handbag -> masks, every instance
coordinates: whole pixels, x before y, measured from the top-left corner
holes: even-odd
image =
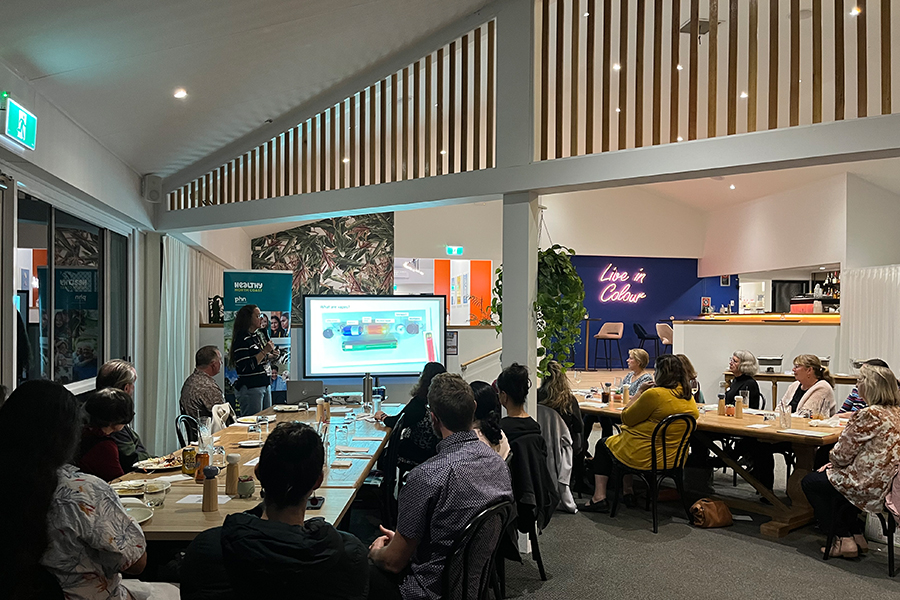
[[[703,528],[723,527],[732,525],[733,521],[731,512],[724,502],[707,498],[702,498],[691,505],[690,512],[692,517],[693,525]]]

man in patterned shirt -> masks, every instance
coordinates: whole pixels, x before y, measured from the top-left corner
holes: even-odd
[[[223,392],[213,378],[220,372],[222,363],[222,355],[216,346],[210,345],[198,350],[195,357],[196,368],[183,385],[180,397],[180,405],[182,413],[196,418],[203,417],[212,417],[212,407],[225,402]]]
[[[505,462],[471,430],[476,403],[471,388],[458,374],[442,373],[434,378],[427,394],[433,428],[442,440],[437,446],[438,454],[411,471],[399,497],[398,524],[396,532],[381,528],[384,535],[375,540],[370,547],[369,558],[379,568],[370,570],[370,598],[386,599],[390,598],[438,600],[441,596],[441,578],[450,549],[471,519],[488,507],[513,498],[510,474]]]

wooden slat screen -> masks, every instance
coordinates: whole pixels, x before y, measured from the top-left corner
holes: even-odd
[[[493,20],[456,39],[428,55],[266,141],[259,146],[169,193],[168,206],[172,210],[364,186],[495,167],[496,27]]]
[[[535,160],[544,160],[786,127],[892,113],[892,39],[893,0],[590,0],[541,0],[535,12],[538,86],[535,110],[537,131]]]

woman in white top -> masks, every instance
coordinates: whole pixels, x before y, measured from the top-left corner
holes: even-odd
[[[509,454],[510,450],[509,443],[505,434],[500,427],[501,407],[497,393],[490,384],[482,381],[476,381],[470,384],[476,400],[475,422],[473,428],[480,440],[492,448],[505,460]]]
[[[793,373],[796,381],[790,385],[787,391],[780,401],[782,406],[791,406],[791,413],[798,413],[804,417],[829,417],[835,414],[836,406],[834,391],[835,382],[827,367],[823,366],[817,356],[809,354],[803,354],[796,357],[793,362]]]

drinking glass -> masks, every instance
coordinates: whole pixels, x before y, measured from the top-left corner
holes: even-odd
[[[260,425],[257,423],[248,425],[247,429],[249,441],[261,441],[262,438],[261,433]]]
[[[263,435],[267,436],[269,432],[269,420],[267,416],[260,415],[256,417],[257,423],[259,430],[261,439]]]
[[[573,379],[574,383],[579,384],[580,384],[582,380],[582,376],[580,371],[576,370],[574,370],[573,375]]]
[[[614,389],[617,390],[621,391],[621,390],[623,386],[623,379],[620,377],[615,377],[614,380]]]
[[[741,390],[739,393],[742,399],[743,405],[745,408],[749,407],[749,401],[750,391],[748,390]]]
[[[342,423],[335,426],[334,430],[335,432],[335,447],[345,446],[349,446],[349,428],[346,423]]]
[[[144,503],[151,508],[163,507],[166,494],[166,486],[161,482],[151,482],[144,484],[143,497]]]
[[[211,465],[222,468],[226,466],[226,452],[224,446],[215,446],[213,453],[211,457]]]
[[[692,385],[691,389],[692,393],[692,396],[696,402],[699,402],[698,394],[699,390],[699,384],[695,381]]]

